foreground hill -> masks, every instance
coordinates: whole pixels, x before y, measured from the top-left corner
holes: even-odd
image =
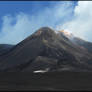
[[[15,73],[16,72],[11,73],[7,72],[9,73],[0,73],[0,91],[16,91],[14,90],[19,91],[92,91],[92,73],[90,72],[68,72],[70,71],[64,72],[65,71],[61,72],[48,72],[43,74],[39,73],[41,74],[27,73],[28,72],[24,73],[19,73],[21,72],[17,73],[19,72]]]

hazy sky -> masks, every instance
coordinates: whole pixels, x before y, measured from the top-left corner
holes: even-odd
[[[30,35],[34,32],[41,27],[48,26],[53,28],[57,30],[61,30],[63,29],[73,33],[73,34],[86,40],[91,41],[92,39],[92,1],[56,1],[43,1],[45,2],[39,1],[19,1],[12,1],[14,2],[8,1],[3,1],[5,2],[0,1],[0,44],[16,44],[18,43]]]

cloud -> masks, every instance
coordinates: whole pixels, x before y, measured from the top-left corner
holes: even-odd
[[[57,26],[57,29],[66,29],[73,33],[74,35],[79,37],[88,41],[91,41],[92,43],[92,1],[78,1],[78,5],[74,8],[74,18],[70,21],[69,21],[62,25],[61,24]]]
[[[69,14],[70,16],[73,10],[73,8],[69,6],[72,6],[73,2],[61,2],[63,3],[58,3],[52,7],[47,7],[39,11],[40,12],[35,11],[35,14],[29,14],[21,12],[13,16],[10,14],[3,16],[3,20],[2,27],[0,33],[0,45],[1,43],[12,44],[16,44],[18,43],[30,35],[34,32],[41,27],[47,26],[55,28],[56,27],[56,23],[57,25],[60,21],[61,24],[61,19],[63,23],[65,21],[69,19],[70,19]],[[65,18],[66,17],[68,18]]]
[[[3,19],[3,26],[1,30],[0,36],[1,40],[0,38],[0,43],[4,43],[8,44],[9,43],[13,44],[17,43],[22,40],[24,39],[22,38],[25,38],[27,31],[30,31],[30,25],[31,23],[27,15],[20,13],[22,14],[17,15],[15,18],[11,16],[4,16]],[[13,23],[15,19],[16,21],[16,22],[14,25]]]

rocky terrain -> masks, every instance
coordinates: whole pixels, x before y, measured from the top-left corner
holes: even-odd
[[[37,31],[21,42],[15,46],[14,46],[6,53],[0,56],[0,71],[5,72],[32,72],[36,73],[40,71],[41,72],[45,72],[62,71],[92,71],[92,43],[85,41],[79,38],[75,37],[72,38],[72,35],[69,36],[62,31],[56,32],[55,31],[55,30],[48,27],[44,27],[37,30]]]

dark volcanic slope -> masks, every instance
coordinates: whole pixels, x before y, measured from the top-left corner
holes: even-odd
[[[80,45],[77,45],[73,43],[67,38],[61,34],[56,34],[53,29],[51,29],[47,27],[42,27],[44,28],[41,28],[33,34],[26,39],[24,40],[13,48],[9,53],[1,57],[0,58],[0,71],[27,71],[32,72],[38,70],[55,71],[63,71],[67,70],[74,71],[92,71],[92,66],[91,61],[92,63],[92,56],[88,51],[87,49],[83,48],[82,49]]]
[[[0,55],[7,53],[13,46],[13,45],[4,44],[0,44]]]
[[[76,37],[73,39],[73,42],[78,44],[79,45],[85,47],[91,54],[92,52],[92,43],[81,39]]]

